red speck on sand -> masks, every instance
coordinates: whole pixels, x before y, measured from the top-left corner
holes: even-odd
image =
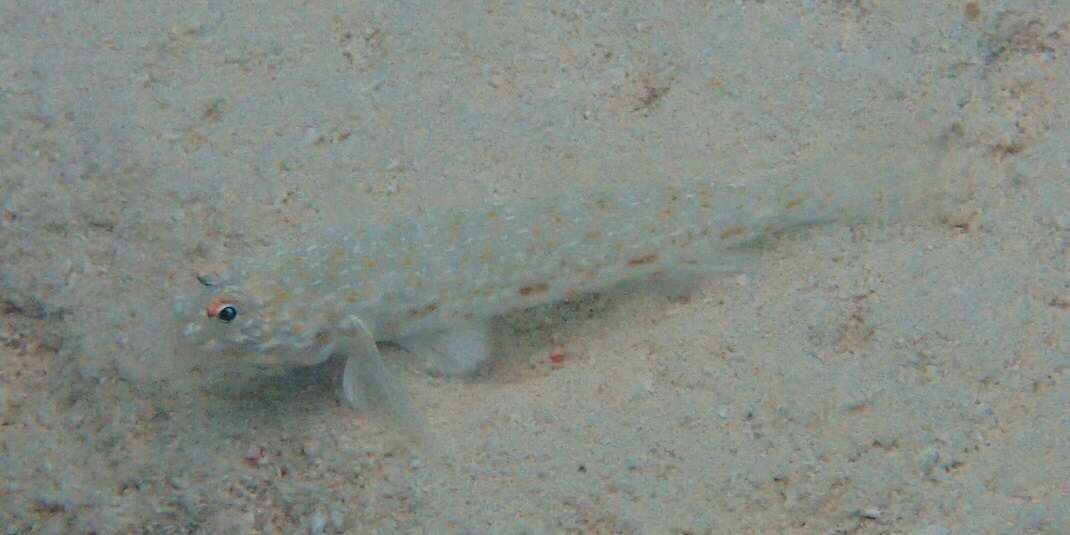
[[[565,351],[563,346],[554,346],[552,350],[549,358],[551,363],[554,367],[560,367],[564,365],[566,356]]]

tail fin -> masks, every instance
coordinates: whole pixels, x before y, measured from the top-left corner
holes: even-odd
[[[757,189],[766,188],[763,192],[751,191],[752,196],[761,198],[773,227],[785,228],[822,223],[858,224],[863,223],[885,224],[905,220],[935,218],[954,201],[954,183],[940,166],[944,148],[939,141],[914,144],[859,144],[848,149],[831,150],[823,157],[781,176],[758,181],[753,185]]]

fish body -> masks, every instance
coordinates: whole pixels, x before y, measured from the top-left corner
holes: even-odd
[[[848,212],[841,198],[790,178],[744,185],[720,184],[708,179],[595,187],[517,203],[484,202],[472,207],[436,209],[381,225],[360,224],[331,230],[288,249],[278,249],[266,258],[236,261],[229,274],[197,296],[182,300],[175,306],[180,318],[179,337],[184,347],[246,362],[295,366],[314,365],[339,352],[349,355],[344,382],[348,401],[360,408],[385,400],[403,412],[413,412],[401,391],[389,383],[374,341],[393,341],[422,354],[437,358],[446,373],[465,373],[477,367],[490,353],[486,324],[491,318],[514,310],[559,301],[658,273],[700,273],[718,269],[751,241],[782,229],[837,219]],[[233,308],[234,316],[220,314],[228,306]]]

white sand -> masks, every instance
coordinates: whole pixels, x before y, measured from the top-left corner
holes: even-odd
[[[0,4],[0,399],[0,526],[8,533],[435,532],[492,533],[1065,533],[1070,531],[1070,56],[1070,4],[1063,0],[760,2],[651,3],[433,9],[380,3],[263,2],[239,8],[208,2],[97,2],[8,2]],[[951,186],[948,205],[895,225],[815,228],[770,242],[751,271],[713,279],[687,302],[639,294],[608,295],[512,315],[497,324],[499,355],[488,369],[470,379],[433,377],[403,351],[384,349],[441,440],[435,451],[413,451],[382,418],[354,415],[338,399],[339,363],[273,375],[191,375],[170,343],[169,299],[196,286],[193,274],[260,251],[274,239],[294,242],[338,221],[380,218],[481,197],[520,199],[604,179],[626,184],[689,175],[743,180],[812,163],[848,188],[887,165]],[[565,348],[564,365],[549,362],[553,346]]]

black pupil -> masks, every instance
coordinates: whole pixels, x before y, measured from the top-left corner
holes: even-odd
[[[221,321],[225,322],[229,322],[236,318],[237,314],[237,309],[233,306],[228,305],[219,310],[218,317]]]

